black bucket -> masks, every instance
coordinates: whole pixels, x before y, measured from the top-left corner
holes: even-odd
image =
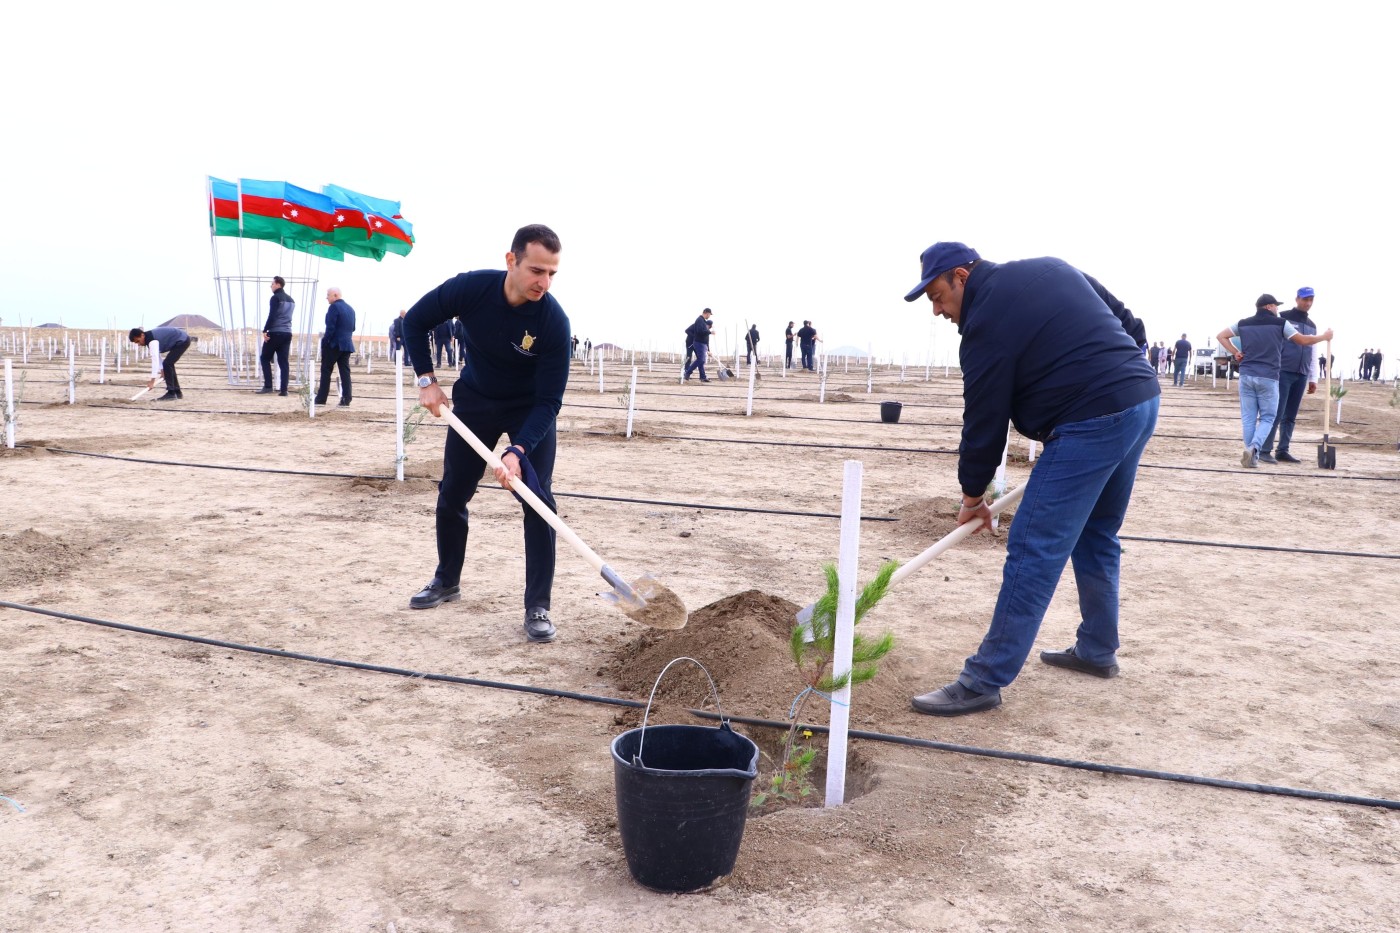
[[[753,741],[733,731],[724,719],[718,727],[687,725],[650,726],[645,725],[617,736],[612,743],[619,830],[628,867],[635,880],[646,887],[663,892],[685,892],[704,888],[734,869],[749,809],[752,785],[757,775],[758,749]]]
[[[902,403],[897,401],[885,401],[880,403],[880,413],[882,422],[887,423],[898,423],[902,408]]]

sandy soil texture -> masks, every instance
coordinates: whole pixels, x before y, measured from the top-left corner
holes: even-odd
[[[751,418],[744,415],[747,380],[678,385],[674,366],[640,367],[634,438],[624,438],[626,365],[576,369],[562,413],[555,490],[564,520],[628,581],[650,572],[686,604],[691,622],[678,632],[649,629],[594,595],[607,585],[562,542],[553,599],[558,641],[531,645],[522,636],[520,506],[496,487],[477,495],[462,601],[419,613],[406,603],[434,570],[433,512],[444,427],[426,422],[408,448],[405,482],[394,481],[393,381],[384,361],[355,366],[355,403],[308,420],[297,401],[229,385],[221,362],[191,351],[180,364],[184,402],[127,401],[139,382],[128,372],[100,386],[89,362],[71,407],[58,361],[30,361],[19,415],[19,450],[0,450],[0,601],[212,640],[395,668],[370,672],[0,608],[0,807],[0,930],[353,931],[1117,930],[1381,931],[1400,917],[1400,810],[1268,794],[860,739],[851,743],[847,804],[751,815],[734,873],[703,893],[657,895],[630,879],[619,840],[609,742],[641,719],[637,709],[410,675],[416,672],[634,701],[644,700],[665,661],[687,654],[706,664],[729,715],[782,720],[801,688],[786,650],[793,612],[821,594],[823,563],[836,560],[843,460],[864,462],[861,579],[890,559],[907,560],[952,530],[961,387],[956,375],[884,369],[832,373],[823,403],[814,376],[763,369]],[[1338,470],[1317,469],[1321,395],[1307,398],[1293,448],[1303,465],[1241,469],[1237,403],[1223,382],[1172,388],[1166,378],[1159,432],[1147,449],[1124,534],[1122,676],[1107,682],[1030,662],[996,711],[943,722],[911,711],[908,698],[950,681],[982,635],[999,585],[1005,540],[980,535],[945,553],[891,592],[862,625],[897,638],[879,677],[854,693],[853,727],[965,747],[1386,800],[1400,799],[1400,415],[1386,386],[1352,386],[1338,432]],[[653,721],[696,722],[684,710],[710,703],[703,675],[678,665],[659,691]],[[1067,574],[1046,617],[1037,648],[1068,646],[1078,619],[1075,587]],[[743,724],[771,767],[782,733]],[[1025,440],[1013,437],[1011,483],[1030,475]],[[880,422],[881,400],[904,402],[899,423]],[[826,723],[826,704],[807,704],[811,722]]]

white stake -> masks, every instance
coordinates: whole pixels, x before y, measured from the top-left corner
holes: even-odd
[[[76,348],[75,343],[70,341],[68,345],[68,391],[69,399],[68,404],[72,405],[75,404],[75,378],[75,360]]]
[[[630,438],[632,434],[633,419],[638,372],[638,368],[634,365],[632,368],[631,381],[628,399],[628,408],[626,430],[626,437]]]
[[[749,367],[748,392],[746,410],[746,417],[752,415],[753,405],[753,401],[757,370],[756,365]]]
[[[1036,443],[1033,439],[1028,441],[1028,461],[1033,463],[1036,458]]]
[[[1006,466],[1009,448],[1011,429],[1009,425],[1006,443],[1003,450],[1000,464],[995,472],[992,485],[993,493],[993,501],[1000,498],[1006,492]],[[994,534],[999,527],[999,516],[993,516],[991,523],[991,528]]]
[[[819,403],[824,403],[824,399],[827,375],[827,370],[825,360],[821,360],[819,363],[818,377],[819,375]]]
[[[106,359],[107,339],[105,336],[101,339],[99,357],[99,384],[105,384],[105,371]]]
[[[600,394],[604,394],[604,386],[603,363],[604,354],[602,350],[595,350],[597,358],[597,371],[599,383],[599,390]]]
[[[856,578],[858,571],[860,519],[863,467],[861,461],[845,461],[838,567],[839,586],[832,667],[833,673],[847,673],[852,671],[856,592]],[[840,806],[844,801],[851,690],[848,684],[833,694],[831,704],[825,799],[825,807]]]
[[[401,483],[404,479],[404,467],[405,451],[403,439],[404,408],[403,387],[403,353],[397,353],[395,364],[395,414],[396,436],[396,477]]]
[[[6,446],[12,450],[15,446],[15,414],[12,384],[12,367],[11,360],[7,357],[4,362],[5,384],[5,424]]]

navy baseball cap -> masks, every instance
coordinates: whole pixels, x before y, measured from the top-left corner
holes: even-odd
[[[911,302],[921,297],[929,284],[940,275],[952,269],[980,259],[979,253],[961,242],[937,242],[921,253],[922,278],[918,285],[905,296],[905,300]]]
[[[1268,305],[1277,305],[1281,304],[1275,297],[1270,294],[1266,293],[1260,296],[1256,301],[1256,308],[1262,308]]]
[[[1310,287],[1303,287],[1298,289],[1297,294],[1297,298],[1309,298],[1314,297],[1314,289]]]

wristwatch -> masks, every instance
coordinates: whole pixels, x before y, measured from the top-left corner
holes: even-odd
[[[428,374],[417,377],[416,384],[419,389],[424,389],[433,384],[438,382],[437,377],[433,374]]]

